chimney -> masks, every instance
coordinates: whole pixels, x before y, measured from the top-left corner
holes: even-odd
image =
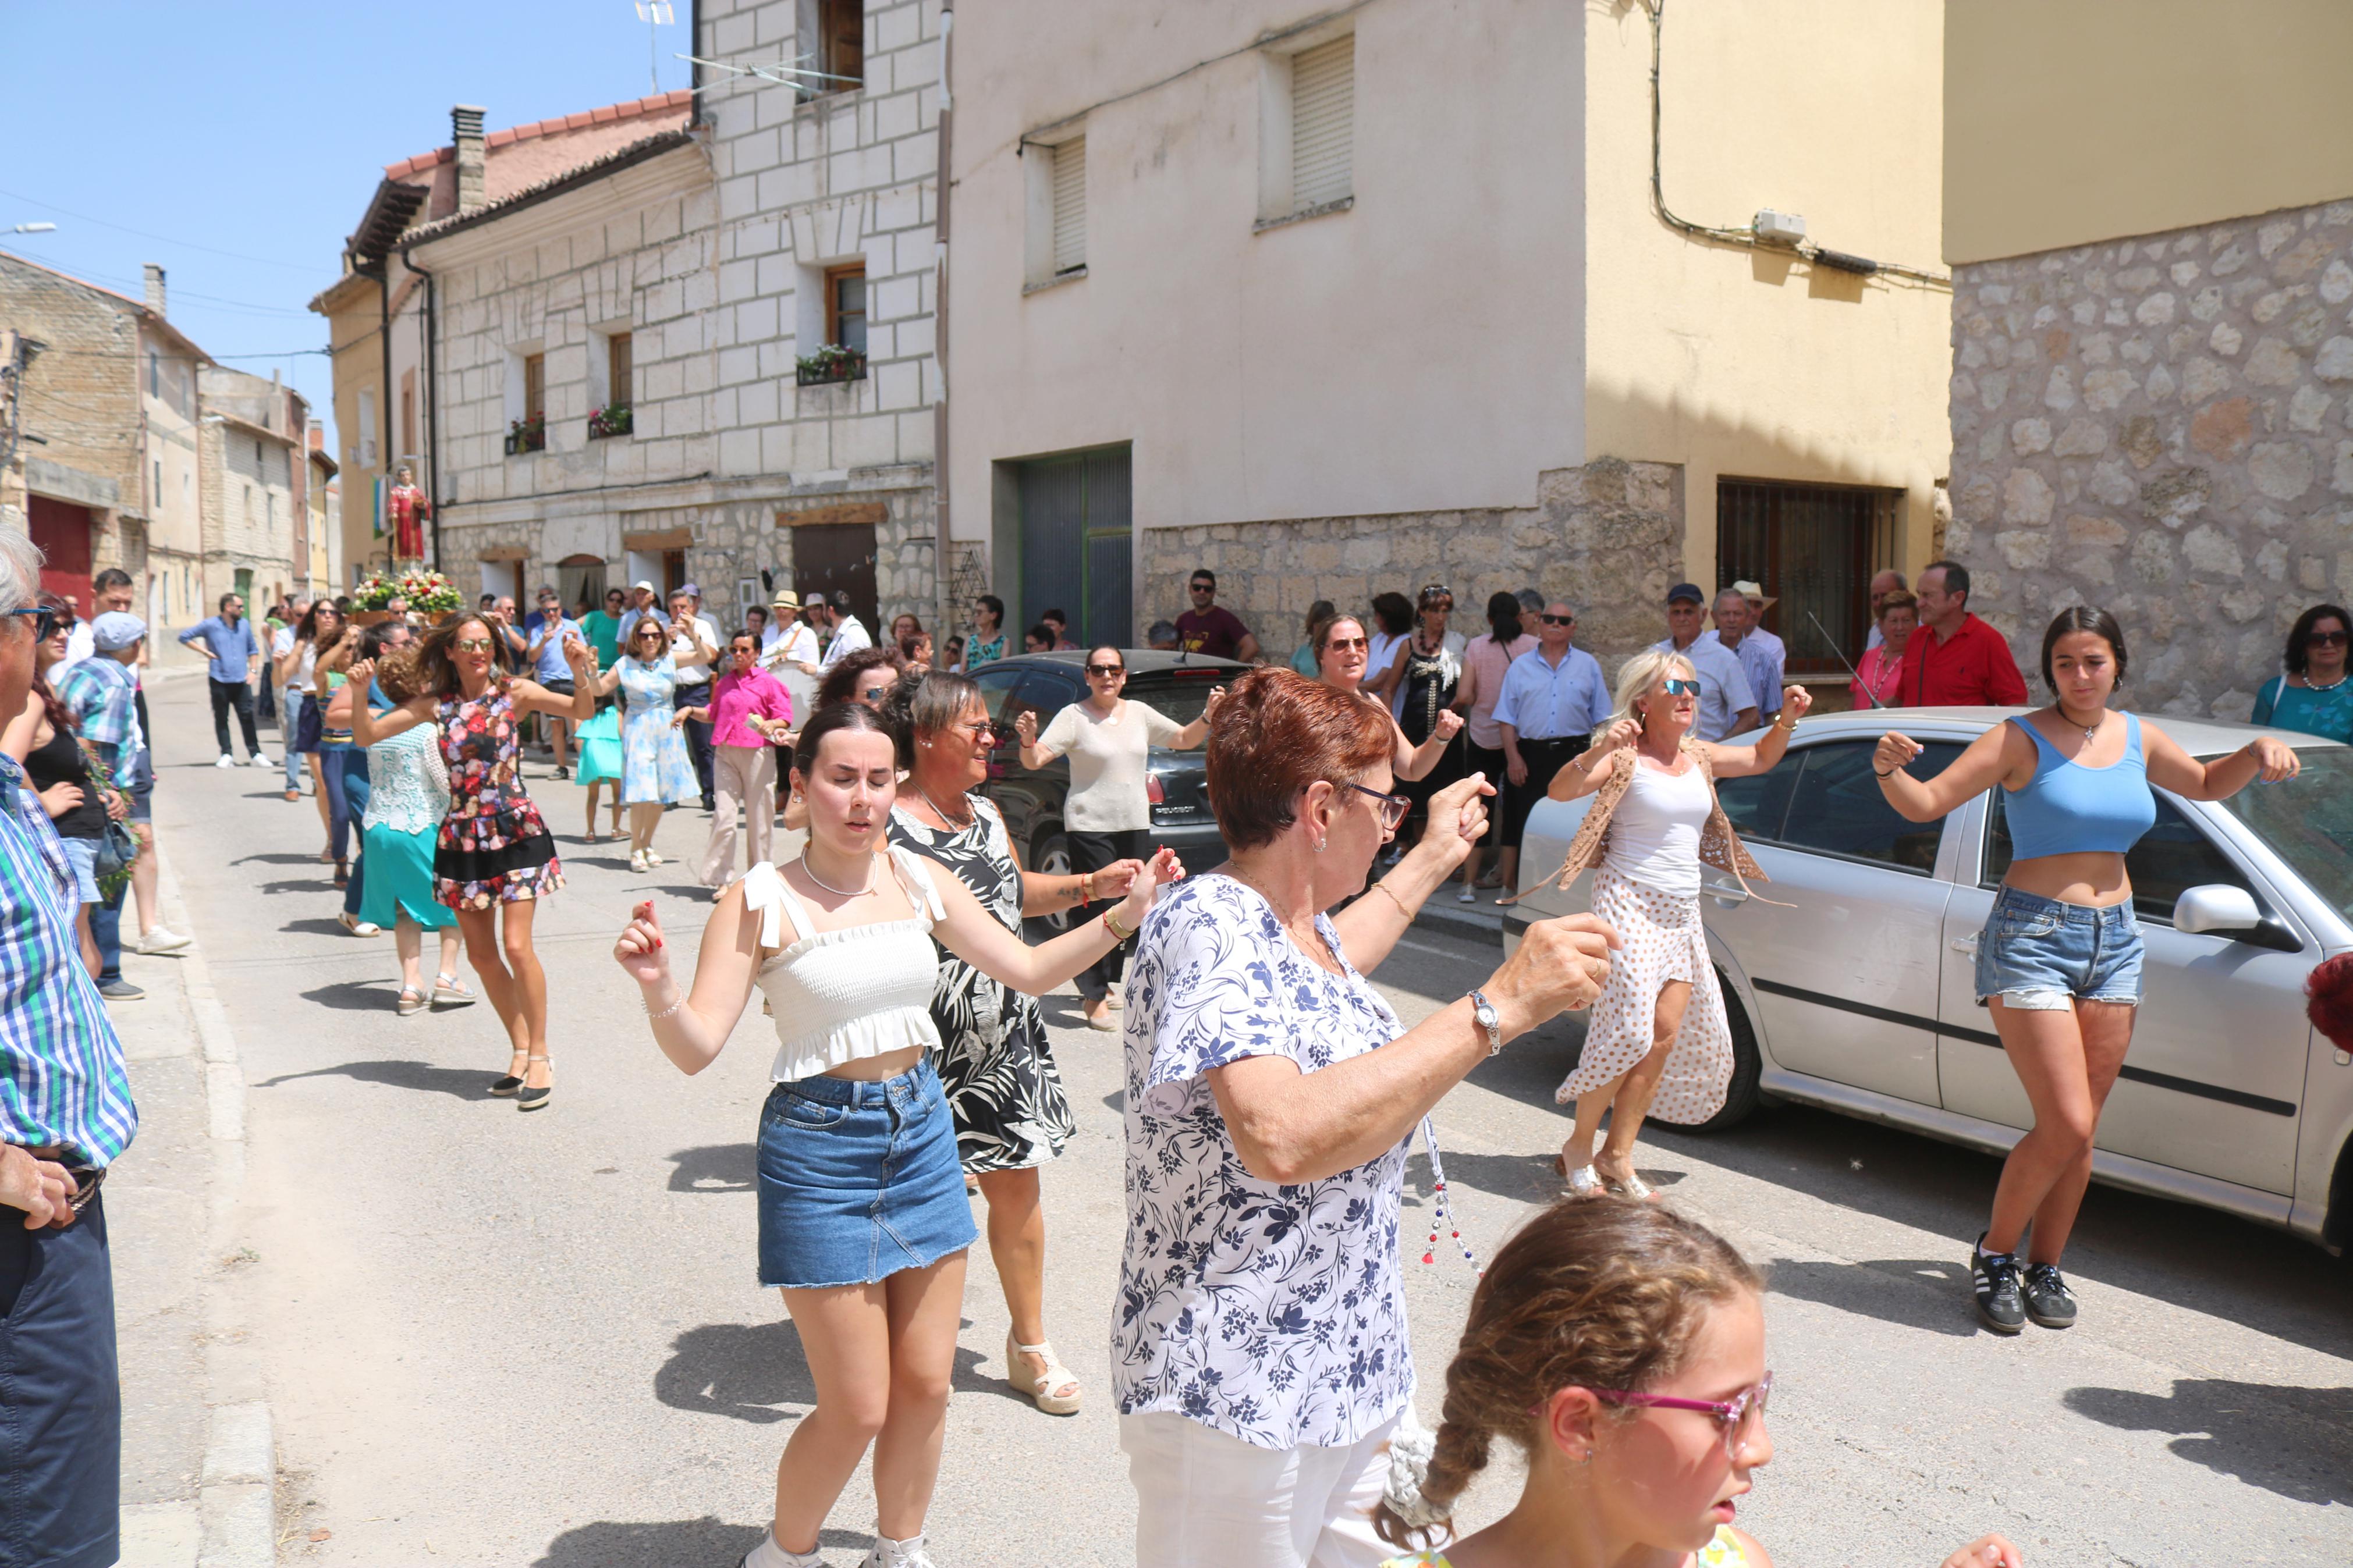
[[[145,304],[158,317],[167,317],[166,271],[160,264],[147,263],[143,268]]]
[[[486,198],[485,153],[483,125],[485,110],[480,106],[457,105],[451,110],[452,135],[456,179],[457,213],[469,213],[485,205]]]

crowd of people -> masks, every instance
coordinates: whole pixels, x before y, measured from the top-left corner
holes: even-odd
[[[773,1521],[744,1568],[807,1568],[833,1505],[871,1448],[879,1529],[870,1568],[927,1568],[925,1519],[941,1463],[968,1250],[986,1235],[1009,1313],[1005,1378],[1045,1414],[1072,1414],[1087,1395],[1047,1335],[1040,1173],[1077,1129],[1035,997],[1076,980],[1088,1024],[1123,1036],[1127,1219],[1112,1330],[1113,1387],[1145,1563],[1495,1567],[1533,1560],[1770,1565],[1734,1518],[1772,1450],[1760,1279],[1725,1241],[1660,1205],[1633,1160],[1645,1116],[1702,1121],[1722,1104],[1733,1053],[1698,911],[1701,868],[1766,883],[1715,799],[1715,780],[1770,770],[1814,704],[1767,629],[1757,584],[1668,590],[1662,638],[1605,677],[1567,603],[1499,592],[1466,639],[1445,586],[1310,613],[1303,658],[1241,670],[1185,726],[1124,697],[1125,651],[1083,648],[1088,695],[1052,718],[999,729],[969,671],[1008,655],[1003,604],[983,595],[968,636],[939,647],[913,615],[872,637],[845,600],[779,593],[722,635],[691,584],[665,597],[642,581],[575,614],[546,590],[531,617],[501,596],[426,626],[326,601],[279,605],[257,630],[234,595],[182,640],[204,645],[222,764],[279,767],[255,742],[256,678],[285,736],[286,799],[311,782],[350,931],[396,935],[402,1016],[468,1004],[460,947],[510,1052],[489,1089],[534,1111],[553,1103],[548,985],[532,939],[538,903],[565,886],[555,842],[522,769],[534,731],[555,776],[629,808],[632,870],[649,869],[662,812],[704,802],[714,818],[700,876],[714,900],[690,975],[678,972],[654,901],[638,902],[614,943],[661,1055],[690,1076],[712,1062],[758,992],[778,1037],[756,1134],[757,1273],[795,1321],[818,1394],[779,1459]],[[137,1127],[112,1025],[125,889],[140,906],[142,952],[186,944],[154,921],[143,626],[103,574],[91,622],[39,594],[37,552],[0,538],[0,1201],[26,1215],[0,1249],[0,1281],[42,1277],[0,1334],[0,1384],[51,1392],[0,1407],[0,1468],[40,1502],[8,1518],[32,1561],[100,1550],[113,1531],[120,1424],[100,1181]],[[1932,779],[1907,773],[1920,746],[1891,729],[1873,764],[1891,808],[1923,822],[2001,784],[2017,850],[1978,948],[1977,987],[2034,1108],[1970,1256],[1977,1312],[1997,1332],[2075,1321],[2060,1259],[2084,1192],[2099,1110],[2131,1040],[2140,952],[2124,855],[2155,818],[2150,785],[2201,800],[2296,774],[2295,752],[2269,734],[2202,763],[2113,700],[2128,665],[2125,631],[2104,611],[2073,607],[2045,629],[2039,674],[2052,701],[1992,730]],[[1434,1435],[1413,1423],[1400,1234],[1408,1150],[1429,1150],[1434,1207],[1448,1215],[1431,1111],[1479,1064],[1567,1010],[1590,1011],[1585,1052],[1556,1094],[1575,1116],[1556,1161],[1565,1190],[1500,1249],[1475,1293]],[[1409,1029],[1369,979],[1431,898],[1522,887],[1517,835],[1536,798],[1596,798],[1556,878],[1594,874],[1593,914],[1538,921],[1493,973]],[[1852,674],[1859,705],[2024,704],[2006,641],[1969,613],[1964,566],[1873,581],[1872,639]],[[1229,861],[1199,876],[1150,844],[1142,764],[1151,748],[1198,746]],[[983,784],[1008,742],[1027,767],[1068,760],[1075,870],[1025,868]],[[2322,734],[2343,721],[2348,616],[2325,605],[2298,618],[2263,712]],[[1519,1503],[1487,1530],[1453,1539],[1451,1506],[1501,1437],[1527,1459]],[[1262,650],[1201,572],[1170,637],[1188,651],[1254,663]],[[2016,1566],[2017,1548],[1986,1536],[1947,1563]],[[1056,616],[1024,637],[1032,651],[1072,648]],[[1024,916],[1071,915],[1050,941],[1025,941]],[[2314,1017],[2337,1018],[2338,974]],[[776,817],[801,847],[777,859]]]

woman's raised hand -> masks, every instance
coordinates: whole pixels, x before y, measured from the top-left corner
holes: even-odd
[[[1612,724],[1606,732],[1599,745],[1591,749],[1598,752],[1606,754],[1616,750],[1633,746],[1640,742],[1642,731],[1641,721],[1630,716]]]
[[[626,973],[641,985],[652,984],[670,973],[670,960],[653,903],[649,900],[636,906],[633,917],[617,940],[613,955]]]
[[[1145,869],[1145,862],[1132,858],[1116,860],[1095,870],[1092,875],[1091,889],[1093,899],[1102,900],[1123,897],[1131,889],[1136,879]]]
[[[2300,762],[2295,752],[2275,737],[2263,736],[2250,743],[2249,752],[2259,766],[2259,776],[2264,783],[2276,783],[2297,776],[2300,771]]]
[[[357,687],[364,693],[373,680],[375,673],[375,663],[372,660],[362,658],[353,661],[345,671],[347,682]]]
[[[1021,746],[1033,747],[1037,742],[1038,728],[1034,710],[1024,710],[1015,717],[1014,727]]]
[[[594,651],[576,635],[566,631],[562,647],[563,655],[576,679],[584,679],[593,678],[596,672]]]
[[[1487,833],[1489,819],[1485,800],[1497,793],[1495,786],[1482,773],[1472,773],[1437,791],[1427,803],[1429,826],[1414,852],[1434,856],[1449,871],[1461,864],[1475,843]]]
[[[1501,1016],[1504,1035],[1508,1037],[1533,1028],[1563,1012],[1587,1009],[1598,998],[1609,972],[1609,951],[1622,944],[1615,930],[1592,914],[1579,914],[1535,922],[1528,927],[1512,955],[1494,973],[1484,989]]]
[[[1152,907],[1160,887],[1182,879],[1187,873],[1175,849],[1164,847],[1140,865],[1120,907],[1122,923],[1134,927]]]
[[[1450,740],[1463,728],[1462,715],[1451,709],[1445,709],[1440,710],[1433,723],[1432,733],[1441,740]]]
[[[1886,775],[1905,767],[1924,752],[1922,744],[1910,737],[1895,732],[1883,734],[1874,750],[1873,766],[1875,773]]]
[[[1809,713],[1813,700],[1808,688],[1792,683],[1784,689],[1782,713],[1788,717],[1793,725]]]

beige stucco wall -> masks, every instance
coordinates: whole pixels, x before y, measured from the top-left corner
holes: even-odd
[[[1945,256],[1957,264],[2127,237],[2353,196],[2353,98],[2344,79],[2353,55],[2353,5],[2335,0],[1950,0],[1946,8]]]
[[[1715,485],[1720,475],[1902,489],[1898,531],[1907,570],[1929,559],[1932,487],[1947,471],[1950,292],[1938,287],[1817,268],[1791,253],[1714,244],[1667,228],[1651,202],[1650,16],[1639,5],[1607,0],[1586,5],[1587,451],[1593,456],[1683,465],[1687,529],[1682,570],[1703,585],[1715,580]],[[1813,242],[1881,261],[1937,270],[1941,11],[1935,0],[1746,0],[1746,4],[1670,6],[1662,58],[1664,195],[1679,216],[1716,227],[1744,227],[1762,206],[1804,216]]]

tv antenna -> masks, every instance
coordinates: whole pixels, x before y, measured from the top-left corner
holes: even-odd
[[[659,95],[656,47],[657,29],[659,26],[675,24],[674,7],[670,0],[636,0],[636,9],[638,19],[649,25],[649,95]]]

